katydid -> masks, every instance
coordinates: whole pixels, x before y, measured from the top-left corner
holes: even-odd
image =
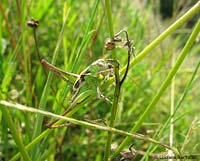
[[[111,59],[99,59],[95,61],[87,67],[79,74],[70,73],[60,69],[47,62],[44,58],[41,62],[44,67],[49,69],[55,73],[61,76],[66,82],[71,83],[73,83],[69,79],[69,77],[73,77],[77,79],[76,80],[73,84],[73,95],[71,98],[71,103],[69,107],[62,115],[65,115],[73,109],[79,104],[83,102],[86,102],[86,100],[91,99],[91,95],[93,97],[97,95],[99,99],[105,100],[106,102],[111,103],[112,103],[109,99],[104,96],[100,91],[100,87],[102,83],[102,81],[104,81],[110,77],[114,76],[113,73],[114,66],[113,63],[119,63],[115,60]],[[51,125],[56,122],[51,123],[47,126]]]
[[[69,77],[75,77],[76,79],[76,80],[73,84],[73,90],[74,94],[71,99],[71,103],[73,103],[75,99],[78,95],[79,94],[86,90],[95,91],[98,93],[96,94],[100,94],[99,88],[100,88],[101,83],[102,79],[104,81],[110,77],[114,76],[113,75],[114,64],[113,66],[112,63],[113,62],[116,60],[109,59],[103,60],[105,59],[99,59],[95,61],[83,70],[80,74],[76,74],[68,72],[65,72],[65,71],[54,66],[46,61],[43,58],[41,62],[44,67],[49,69],[55,73],[60,75],[66,82],[72,83],[70,79],[69,81]],[[68,78],[68,79],[66,78],[67,76]],[[98,95],[99,97],[101,96],[99,95]]]
[[[69,107],[62,115],[66,115],[68,113],[78,105],[91,99],[91,97],[98,96],[98,98],[102,99],[109,103],[113,103],[110,100],[101,93],[100,88],[103,82],[107,80],[109,77],[113,77],[114,75],[114,69],[115,67],[118,71],[119,69],[119,63],[117,60],[113,59],[99,59],[95,61],[88,66],[79,74],[70,73],[56,67],[46,61],[47,60],[41,59],[41,63],[44,67],[49,69],[60,76],[67,82],[71,84],[73,84],[73,95],[71,98],[71,103]],[[122,30],[118,33],[112,38],[107,41],[105,46],[106,50],[111,50],[117,48],[121,48],[128,47],[128,62],[126,71],[121,81],[120,80],[120,85],[122,84],[127,74],[129,66],[130,58],[130,53],[133,52],[132,43],[131,39],[130,41],[126,30]],[[124,44],[120,46],[116,46],[116,43],[120,42],[124,42],[123,41],[119,36],[123,31],[126,35],[126,39],[127,39]],[[76,78],[75,82],[70,81],[70,77]],[[47,125],[50,127],[54,124],[57,120]]]

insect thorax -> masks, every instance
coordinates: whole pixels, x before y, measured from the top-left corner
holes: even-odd
[[[114,66],[106,60],[102,59],[99,59],[95,61],[81,72],[79,77],[74,84],[73,89],[75,90],[79,89],[82,85],[86,83],[87,84],[92,87],[92,86],[96,86],[101,83],[100,82],[101,80],[105,80],[113,76],[113,72]]]

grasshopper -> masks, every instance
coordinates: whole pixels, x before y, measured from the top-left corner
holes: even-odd
[[[70,73],[58,68],[51,64],[46,61],[47,60],[42,59],[41,64],[46,68],[52,71],[59,76],[68,83],[73,85],[72,86],[73,91],[73,95],[70,99],[71,103],[69,107],[62,115],[66,115],[68,113],[78,105],[90,99],[91,97],[98,96],[98,98],[112,104],[112,101],[111,101],[105,96],[101,93],[100,88],[102,84],[103,83],[109,78],[114,76],[114,68],[118,68],[116,69],[119,70],[119,65],[120,65],[118,61],[114,59],[99,59],[93,62],[82,71],[78,74]],[[128,39],[128,35],[126,31],[122,30],[106,42],[105,49],[108,50],[112,50],[116,48],[121,48],[128,47],[128,60],[127,69],[129,66],[130,56],[130,52],[132,52],[132,41]],[[127,41],[125,41],[123,45],[119,46],[116,45],[116,43],[124,41],[118,36],[125,31]],[[52,126],[57,120],[53,122],[48,124],[47,126],[51,128]],[[122,84],[127,74],[128,70],[127,71],[121,81],[121,85]],[[71,82],[71,80],[67,78],[71,77],[75,78],[75,82]]]

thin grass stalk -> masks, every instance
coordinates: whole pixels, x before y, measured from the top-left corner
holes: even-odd
[[[113,24],[111,11],[111,7],[110,0],[105,0],[105,4],[107,16],[109,31],[110,37],[113,37],[114,35]]]
[[[199,126],[197,125],[198,123],[198,117],[196,116],[193,120],[188,130],[186,136],[185,134],[185,138],[181,148],[180,151],[182,154],[185,150],[185,148],[186,148],[188,143],[190,142],[191,138],[192,132],[194,132],[195,128],[195,126]]]
[[[164,92],[171,82],[172,79],[180,67],[189,50],[194,42],[196,38],[197,37],[200,30],[200,20],[198,20],[195,27],[182,51],[176,62],[174,66],[170,71],[167,77],[164,81],[160,88],[149,105],[147,107],[143,114],[140,117],[137,123],[130,131],[132,132],[136,132],[141,126],[145,119],[155,107],[157,103],[161,97]],[[115,152],[112,156],[111,159],[117,156],[124,147],[130,142],[130,138],[126,137]]]
[[[116,115],[119,100],[120,90],[120,84],[119,71],[119,67],[118,69],[116,65],[114,69],[115,77],[115,86],[114,99],[113,104],[111,109],[111,113],[109,126],[111,127],[115,127],[114,126]],[[112,20],[111,7],[110,0],[105,0],[106,11],[108,23],[109,31],[111,39],[114,35],[113,24]],[[112,132],[108,132],[107,141],[105,151],[104,157],[104,161],[107,161],[109,159],[111,147],[112,139]],[[116,58],[116,54],[115,51],[112,52],[113,56],[111,56],[115,59]]]
[[[115,77],[116,81],[115,86],[114,99],[113,104],[111,110],[111,116],[110,120],[109,127],[112,127],[110,128],[114,127],[116,115],[118,107],[119,98],[120,94],[120,87],[121,89],[119,74],[119,68],[117,68],[115,72]],[[107,141],[105,153],[104,158],[105,161],[107,161],[110,155],[111,146],[112,140],[112,132],[108,132]]]
[[[31,69],[30,64],[31,64],[30,61],[30,56],[29,51],[28,53],[26,49],[27,41],[26,36],[24,32],[22,31],[24,30],[23,27],[24,29],[23,25],[21,25],[22,41],[23,59],[24,57],[24,67],[25,81],[26,97],[27,104],[31,106],[32,104],[32,90],[31,92],[32,87],[30,86],[32,86],[31,79],[31,72],[29,71],[31,71],[30,67]]]
[[[171,94],[170,109],[170,115],[172,116],[174,112],[174,107],[175,91],[175,76],[172,80],[171,85]],[[173,143],[174,129],[174,125],[173,120],[174,122],[174,117],[171,117],[170,124],[169,140],[170,146],[173,147]],[[171,59],[172,63],[172,66],[174,66],[175,60],[175,55],[173,51],[172,56],[172,61]],[[173,156],[173,152],[170,150],[169,149],[168,154],[169,156]],[[170,158],[167,160],[172,161],[174,160]]]
[[[136,138],[137,139],[146,141],[152,143],[160,145],[162,147],[173,150],[176,153],[178,153],[176,149],[172,148],[169,146],[151,138],[148,136],[136,133],[133,134],[125,131],[110,127],[106,126],[103,126],[96,124],[84,121],[79,120],[72,118],[59,115],[49,112],[42,110],[37,109],[19,104],[9,102],[2,100],[0,100],[0,104],[5,106],[28,112],[40,114],[45,116],[61,120],[64,120],[71,123],[76,125],[85,126],[89,128],[102,130],[104,131],[108,131],[113,132],[120,135],[127,136],[132,138]]]

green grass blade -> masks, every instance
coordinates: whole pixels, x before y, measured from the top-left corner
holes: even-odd
[[[114,35],[113,24],[111,10],[111,6],[110,2],[111,4],[110,0],[105,0],[106,12],[107,14],[108,24],[110,36],[111,37],[115,36]]]
[[[76,66],[80,56],[83,48],[84,48],[85,45],[89,35],[88,35],[89,33],[92,29],[93,23],[94,25],[94,20],[97,10],[100,0],[96,0],[94,4],[94,5],[91,16],[90,20],[85,33],[83,37],[83,39],[80,46],[75,58],[73,63],[72,66],[72,72],[76,71]]]

